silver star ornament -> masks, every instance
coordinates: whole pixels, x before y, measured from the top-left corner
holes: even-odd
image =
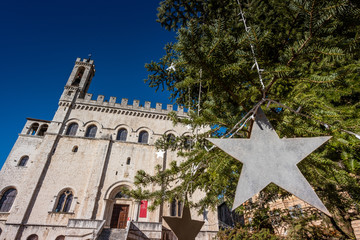
[[[329,212],[298,168],[297,164],[332,137],[327,136],[321,137],[280,139],[272,126],[266,117],[260,107],[256,113],[256,117],[252,127],[250,139],[222,139],[208,138],[209,141],[236,159],[243,163],[241,174],[238,183],[234,202],[233,206],[233,210],[255,195],[271,183],[275,184],[320,210],[331,217]]]

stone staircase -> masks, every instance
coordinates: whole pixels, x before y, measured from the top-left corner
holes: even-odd
[[[105,227],[98,238],[98,240],[126,240],[126,233],[127,233],[125,229],[105,229]]]

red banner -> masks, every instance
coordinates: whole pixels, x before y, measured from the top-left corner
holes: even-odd
[[[140,212],[139,217],[142,218],[146,218],[147,216],[147,208],[148,202],[149,201],[143,200],[141,202],[140,208]]]

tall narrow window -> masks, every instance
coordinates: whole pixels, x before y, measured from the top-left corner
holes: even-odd
[[[138,142],[141,143],[146,143],[144,144],[148,143],[148,132],[146,131],[141,131],[139,135]]]
[[[72,86],[79,86],[79,85],[81,81],[81,79],[84,73],[85,69],[84,67],[79,67],[78,71],[77,72],[73,82],[72,81]]]
[[[17,190],[13,188],[11,188],[4,192],[5,193],[1,196],[0,203],[0,212],[9,212],[12,206],[14,201],[17,194]]]
[[[177,205],[176,202],[177,202],[174,198],[172,202],[171,201],[170,212],[170,216],[176,216],[176,209],[177,211],[176,207]]]
[[[23,156],[20,161],[18,166],[26,166],[27,163],[29,158],[28,156]]]
[[[180,218],[182,211],[182,202],[180,201],[178,201],[178,209],[177,213]]]
[[[38,131],[38,136],[44,136],[44,134],[47,130],[48,129],[48,125],[46,124],[45,124],[41,126],[39,132]]]
[[[94,138],[95,138],[97,130],[97,127],[94,125],[90,125],[87,129],[85,136],[85,137]]]
[[[125,129],[120,129],[117,134],[117,136],[116,140],[125,141],[126,141],[127,137],[127,130]]]
[[[33,123],[31,126],[29,131],[28,132],[29,135],[35,135],[38,129],[39,125],[38,123]]]
[[[71,123],[68,127],[66,131],[65,135],[72,136],[76,135],[77,130],[78,128],[78,124],[76,123]]]
[[[71,205],[73,198],[73,194],[71,190],[65,190],[59,197],[55,210],[55,212],[69,212],[70,210]]]

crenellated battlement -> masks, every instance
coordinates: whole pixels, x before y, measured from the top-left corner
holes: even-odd
[[[120,102],[117,102],[117,97],[111,97],[106,101],[104,95],[98,95],[96,99],[92,99],[93,94],[87,92],[83,98],[78,98],[75,102],[75,108],[79,108],[83,110],[92,110],[99,111],[99,108],[104,108],[104,113],[105,112],[113,112],[117,109],[126,110],[134,110],[147,113],[154,113],[166,115],[174,110],[179,116],[186,116],[186,112],[184,112],[184,108],[180,106],[175,110],[172,104],[167,104],[166,109],[163,109],[163,103],[156,103],[154,108],[151,107],[151,101],[145,101],[144,104],[140,104],[140,101],[135,99],[131,106],[127,98],[122,98]],[[70,101],[60,101],[60,105],[70,106]],[[110,110],[105,110],[107,107]]]
[[[94,60],[83,58],[85,59],[79,58],[77,58],[75,64],[78,65],[84,65],[84,64],[88,65],[92,65],[94,64]]]

